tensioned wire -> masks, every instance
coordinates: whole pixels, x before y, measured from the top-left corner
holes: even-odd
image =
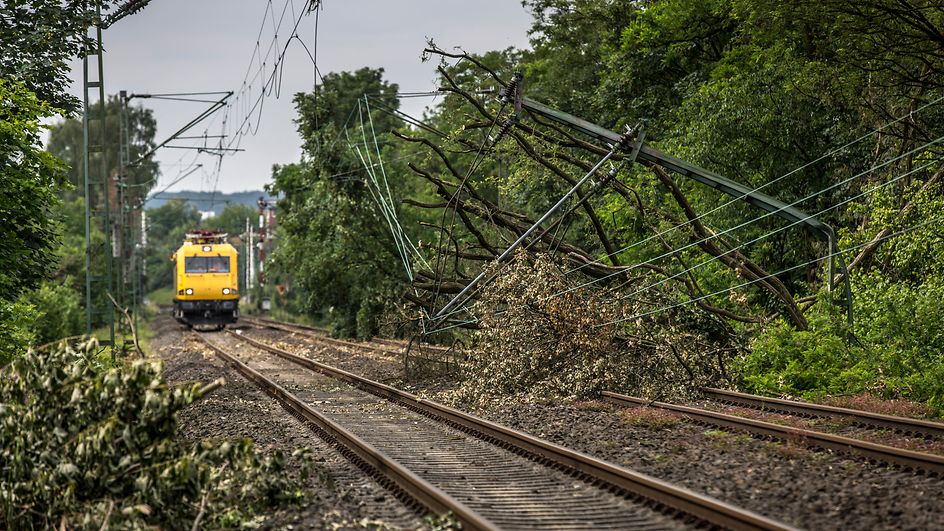
[[[610,321],[593,326],[597,328],[617,324],[636,319],[695,303],[714,296],[721,295],[777,276],[801,268],[816,264],[817,262],[857,250],[867,246],[906,234],[940,221],[944,221],[944,216],[939,216],[918,224],[887,235],[877,239],[872,239],[850,247],[832,252],[826,256],[817,258],[737,285],[681,302],[631,316]],[[455,323],[450,326],[437,329],[436,333],[478,322],[479,318]],[[492,314],[497,316],[508,312],[510,310],[502,310]]]
[[[868,240],[862,243],[840,250],[835,251],[824,257],[819,258],[784,269],[747,282],[685,301],[653,310],[614,320],[594,326],[596,328],[617,324],[698,302],[707,298],[723,294],[800,268],[815,264],[824,258],[831,258],[846,253],[880,242],[909,233],[936,222],[944,220],[944,216],[939,216],[918,224],[873,240]]]
[[[391,215],[396,226],[401,240],[402,245],[404,239],[420,261],[428,268],[429,265],[413,243],[409,236],[403,228],[397,216],[396,211],[393,207],[394,202],[387,178],[379,145],[375,131],[369,104],[368,99],[365,94],[364,99],[375,147],[382,174],[385,187],[389,201],[387,208]],[[376,180],[376,176],[374,176],[375,185],[377,185]],[[412,272],[410,275],[412,281]]]
[[[381,108],[382,111],[392,115],[403,121],[419,127],[426,125],[424,128],[448,140],[448,136],[429,126],[413,116],[401,112],[405,117],[399,116]],[[345,123],[342,127],[342,131],[348,139],[350,145],[355,145],[355,143],[351,142],[350,137],[347,133],[351,120],[358,109],[357,105],[353,105],[351,110]],[[358,168],[325,176],[324,179],[333,179],[338,177],[342,177],[358,173],[366,168]],[[423,152],[418,152],[407,155],[388,159],[388,162],[413,159],[428,155]],[[328,149],[328,152],[335,147],[340,140],[341,135],[339,135]],[[371,164],[370,168],[379,167],[379,164]],[[295,190],[307,189],[307,187],[297,187]],[[414,119],[417,123],[409,122]]]
[[[792,207],[844,185],[850,182],[916,153],[944,140],[944,135],[936,139],[910,151],[883,162],[864,171],[836,183],[791,203],[772,212],[768,212],[751,220],[747,221],[701,239],[687,244],[654,257],[588,282],[571,288],[563,293],[575,290],[633,270],[701,244],[718,238],[739,229],[781,212],[788,207]],[[749,242],[741,244],[729,250],[728,253],[765,238],[813,218],[817,215],[828,211],[861,196],[861,194],[851,199],[844,201],[815,214],[806,216],[801,220],[795,221],[786,226],[779,228]],[[901,179],[901,175],[893,179]]]
[[[370,123],[374,146],[377,153],[378,160],[376,164],[372,162],[368,147],[369,143],[366,137],[366,127],[363,120],[363,114],[359,101],[357,107],[351,111],[358,110],[360,125],[365,149],[365,153],[361,152],[358,146],[350,142],[350,137],[348,136],[349,143],[355,150],[370,178],[377,190],[376,194],[368,185],[372,197],[381,209],[381,213],[387,222],[408,276],[412,279],[411,269],[406,254],[413,254],[428,268],[430,267],[420,252],[406,234],[392,207],[393,199],[390,190],[371,115],[367,94],[365,94],[364,99]],[[380,167],[387,195],[384,199],[384,189],[381,188],[373,168]],[[344,129],[346,134],[348,130],[346,122]],[[435,94],[422,93],[427,96]],[[403,113],[406,117],[412,117]],[[411,157],[399,157],[402,159]]]
[[[410,266],[408,252],[404,239],[409,240],[404,234],[402,226],[397,218],[396,213],[392,206],[393,200],[387,181],[384,167],[369,108],[367,106],[367,113],[370,120],[371,130],[384,183],[387,194],[387,198],[384,198],[384,189],[381,188],[375,173],[373,170],[368,169],[367,172],[377,190],[376,196],[371,189],[372,197],[381,209],[381,213],[386,220],[404,267],[411,282],[414,277]],[[359,148],[354,146],[357,153],[365,167],[373,164],[371,159],[366,136],[366,130],[363,119],[363,109],[358,111],[361,125],[361,130],[365,145],[366,161]],[[410,246],[415,249],[410,241]]]
[[[604,257],[608,258],[639,246],[689,225],[736,202],[744,200],[746,197],[801,171],[826,159],[837,153],[850,147],[878,133],[899,122],[911,117],[929,107],[944,101],[944,96],[942,96],[867,133],[839,147],[833,149],[813,160],[742,195],[737,196],[720,205],[693,218],[624,247]],[[599,265],[608,266],[601,259],[583,264],[564,273],[569,274],[593,265]]]
[[[717,256],[713,257],[670,277],[661,280],[652,285],[642,288],[631,294],[632,295],[645,291],[650,287],[661,284],[699,267],[712,262],[745,246],[773,235],[813,217],[841,206],[891,184],[905,177],[928,167],[942,158],[937,158],[920,167],[899,175],[886,182],[816,213],[783,227],[778,228],[750,241],[739,245]],[[775,213],[771,212],[759,217],[703,239],[672,250],[652,259],[623,268],[617,271],[564,290],[551,296],[549,300],[603,281],[617,275],[626,273],[643,265],[674,254],[703,242],[723,235]],[[817,196],[896,161],[944,140],[944,135],[935,140],[874,167],[816,192],[787,206],[792,206]],[[442,317],[448,317],[464,309],[458,309]],[[827,257],[820,257],[813,262],[821,260]]]
[[[748,245],[755,243],[819,215],[826,213],[874,192],[887,187],[942,160],[940,157],[921,166],[899,175],[888,181],[873,187],[852,197],[835,204],[815,213],[769,232],[761,236],[732,248],[718,255],[714,256],[671,276],[663,278],[652,284],[642,287],[627,295],[620,297],[620,299],[626,299],[649,290],[668,281],[700,268],[701,267]]]
[[[395,225],[397,230],[390,229],[396,239],[400,239],[405,238],[406,242],[398,241],[398,251],[401,245],[405,248],[408,245],[412,254],[416,256],[427,268],[432,268],[406,234],[401,224],[392,211],[392,205],[393,201],[382,160],[375,132],[373,126],[368,99],[370,95],[365,94],[364,98],[367,108],[374,142],[374,146],[377,152],[378,164],[373,164],[368,151],[366,161],[357,146],[352,144],[361,159],[361,161],[378,190],[380,202],[378,202],[378,198],[374,196],[374,199],[382,209],[382,213],[389,223]],[[425,123],[421,120],[401,111],[392,111],[384,106],[380,105],[380,110],[411,125],[417,126],[448,140],[448,136]],[[377,167],[378,165],[381,169],[385,186],[389,200],[389,205],[384,199],[383,192],[371,168]],[[429,97],[441,94],[441,92],[429,92],[425,93],[409,93],[412,95]],[[481,148],[469,171],[469,175],[475,171],[477,163],[482,153]],[[406,259],[401,253],[401,258],[408,270],[409,276],[409,269],[406,263]],[[365,127],[361,116],[362,136],[365,132]],[[369,144],[365,136],[364,141],[365,149]],[[412,157],[400,157],[400,159]],[[461,182],[458,189],[461,190]],[[412,156],[420,155],[419,153]],[[393,217],[392,221],[389,216]],[[373,189],[371,192],[374,195]]]

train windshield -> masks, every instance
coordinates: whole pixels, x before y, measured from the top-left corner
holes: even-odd
[[[194,273],[230,273],[230,264],[231,258],[219,256],[190,256],[185,258],[185,272],[189,274]]]

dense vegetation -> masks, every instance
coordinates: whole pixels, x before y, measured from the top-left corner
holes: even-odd
[[[75,347],[61,345],[44,351],[30,351],[7,366],[0,384],[0,506],[4,509],[0,519],[8,529],[66,528],[71,529],[148,528],[233,528],[252,520],[260,509],[300,497],[297,479],[286,473],[283,456],[259,457],[248,440],[185,442],[175,438],[177,412],[213,389],[195,384],[173,388],[164,382],[159,363],[139,361],[123,368],[106,368],[95,357],[98,345],[92,340]]]
[[[522,70],[526,96],[616,131],[645,123],[647,144],[793,204],[833,227],[850,273],[854,327],[847,324],[842,274],[829,279],[825,257],[833,253],[821,236],[649,163],[618,167],[616,178],[595,190],[592,184],[531,240],[519,266],[493,269],[505,278],[474,294],[476,301],[446,323],[452,333],[506,353],[492,368],[485,348],[470,368],[472,380],[486,378],[494,390],[534,379],[534,355],[541,345],[567,346],[549,364],[583,359],[585,381],[550,385],[559,392],[585,394],[615,384],[609,370],[635,391],[672,395],[702,383],[733,383],[757,391],[792,394],[872,392],[915,399],[944,408],[944,350],[938,325],[944,316],[941,233],[941,125],[944,114],[944,5],[937,1],[840,0],[785,2],[762,0],[664,0],[627,3],[580,0],[530,0],[524,3],[534,12],[531,51],[505,50],[473,55],[430,47],[426,56],[439,63],[440,83],[448,95],[419,123],[396,122],[394,88],[373,71],[333,74],[313,93],[296,97],[305,155],[300,163],[276,170],[274,189],[286,195],[278,264],[304,294],[304,309],[334,323],[338,333],[368,335],[386,319],[420,325],[515,239],[607,151],[606,146],[526,112],[495,143],[494,134],[512,113],[493,96]],[[509,274],[522,283],[570,286],[567,298],[538,287],[522,300]],[[566,329],[602,335],[585,343],[560,343]],[[377,201],[378,183],[392,189],[392,207]],[[508,333],[509,313],[531,329]],[[554,319],[595,319],[587,329]],[[607,311],[588,313],[579,309],[602,301]],[[623,361],[642,360],[627,377]],[[382,175],[375,169],[378,154],[386,164]],[[565,279],[549,275],[548,260]]]

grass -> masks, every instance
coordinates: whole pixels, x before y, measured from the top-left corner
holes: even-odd
[[[819,401],[828,405],[889,415],[914,418],[934,418],[933,410],[924,404],[904,399],[886,399],[865,393],[854,395],[824,396]]]
[[[159,306],[169,306],[173,304],[174,292],[173,288],[169,287],[155,290],[148,294],[147,297],[149,301],[149,304]]]

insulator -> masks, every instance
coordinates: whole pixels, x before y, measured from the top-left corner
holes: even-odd
[[[517,121],[517,117],[513,116],[505,120],[500,127],[495,135],[492,140],[492,146],[496,145],[503,137],[514,125]]]

